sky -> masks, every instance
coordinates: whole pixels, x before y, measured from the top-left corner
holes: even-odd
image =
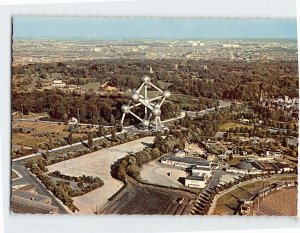
[[[297,30],[296,19],[216,19],[200,18],[196,19],[148,18],[127,18],[67,17],[24,17],[19,16],[13,18],[13,38],[53,39],[201,39],[205,38],[209,39],[216,38],[253,38],[260,39],[264,38],[271,39],[296,39],[297,35]]]

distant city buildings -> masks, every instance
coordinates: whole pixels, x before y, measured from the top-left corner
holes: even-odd
[[[288,40],[275,41],[261,40],[208,40],[204,41],[192,40],[154,40],[132,41],[71,41],[49,40],[45,41],[41,40],[15,40],[13,46],[13,65],[19,65],[36,62],[41,63],[65,61],[104,59],[148,59],[152,60],[159,59],[186,59],[203,60],[223,59],[248,61],[287,60],[297,60],[297,42]]]

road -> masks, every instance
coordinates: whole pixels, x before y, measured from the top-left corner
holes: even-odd
[[[52,205],[57,206],[59,209],[59,213],[62,214],[66,214],[70,213],[65,209],[68,207],[65,207],[44,187],[36,177],[32,175],[22,163],[21,161],[17,161],[12,163],[12,169],[16,170],[19,173],[23,176],[22,178],[18,179],[12,181],[12,186],[19,185],[34,185],[36,189],[37,193],[50,197],[52,202]]]
[[[193,111],[187,111],[188,116],[193,117],[193,118],[198,116],[202,116],[211,112],[214,112],[215,111],[215,107],[214,107],[212,108],[211,108],[203,110],[197,112]],[[223,108],[227,108],[231,106],[231,102],[227,101],[225,101],[219,100],[219,104],[217,108],[221,109]]]
[[[51,150],[49,150],[49,153],[58,151],[69,148],[75,146],[81,145],[83,143],[81,142],[77,142],[70,145],[70,144],[55,148]],[[130,126],[128,127],[124,127],[124,130],[121,132],[117,132],[116,135],[120,135],[126,132],[129,134],[134,134],[138,132],[139,132],[134,126]],[[42,155],[41,151],[36,153],[30,154],[28,155],[13,159],[12,161],[22,161],[26,159]],[[111,134],[109,134],[101,137],[93,138],[93,141],[100,140],[106,138],[110,138],[111,136]],[[85,140],[84,143],[88,143],[88,140]]]

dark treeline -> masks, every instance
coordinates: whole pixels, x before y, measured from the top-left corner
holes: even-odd
[[[108,124],[115,125],[122,115],[121,108],[123,104],[128,102],[128,97],[120,94],[112,95],[97,96],[96,94],[77,95],[72,93],[65,93],[55,88],[54,90],[34,91],[27,93],[22,92],[18,93],[14,92],[12,98],[12,107],[13,111],[18,111],[22,112],[26,115],[30,112],[37,113],[48,112],[51,119],[61,121],[67,121],[72,117],[79,118],[79,121],[83,123],[85,122],[97,124]],[[178,113],[180,105],[175,104],[177,103],[165,102],[162,114],[162,119],[173,117]],[[125,119],[125,123],[132,124],[138,123],[138,120],[129,117]],[[144,110],[141,108],[135,108],[135,114],[142,116]]]
[[[30,93],[13,93],[12,100],[13,98],[12,109],[16,111],[23,111],[25,115],[29,112],[39,113],[44,112],[48,112],[50,117],[57,120],[67,120],[71,117],[79,117],[80,122],[91,122],[98,123],[99,121],[104,123],[111,122],[112,114],[116,117],[120,117],[121,113],[120,110],[122,103],[127,101],[121,96],[106,96],[84,95],[67,94],[59,90],[45,90],[43,91],[34,91]]]
[[[15,79],[22,78],[17,82],[13,83],[14,87],[22,88],[36,79],[38,84],[41,80],[56,79],[61,79],[68,84],[75,84],[80,85],[97,81],[103,82],[108,80],[110,85],[115,86],[124,91],[129,88],[135,88],[141,83],[140,77],[146,74],[151,76],[154,83],[160,86],[162,81],[169,84],[169,89],[173,92],[196,97],[221,98],[243,100],[257,100],[262,89],[266,96],[278,96],[287,95],[291,97],[298,97],[298,67],[296,61],[279,61],[259,62],[233,61],[215,61],[173,60],[168,60],[147,61],[133,60],[104,60],[82,61],[34,64],[23,66],[18,66],[13,68],[13,75]],[[149,73],[150,64],[153,68],[154,74]]]

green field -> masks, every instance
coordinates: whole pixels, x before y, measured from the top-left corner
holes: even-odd
[[[89,83],[84,85],[80,85],[80,88],[87,89],[93,89],[95,91],[99,90],[99,88],[101,84],[100,82],[91,82],[93,83]]]
[[[163,89],[168,89],[169,86],[173,84],[169,83],[168,83],[164,81],[159,80],[158,82],[159,86]]]
[[[220,126],[220,131],[227,131],[231,128],[242,127],[249,128],[253,128],[253,126],[244,124],[243,123],[235,122],[229,122],[227,123],[226,123]]]
[[[11,173],[12,180],[13,179],[15,179],[19,177],[13,170]]]

